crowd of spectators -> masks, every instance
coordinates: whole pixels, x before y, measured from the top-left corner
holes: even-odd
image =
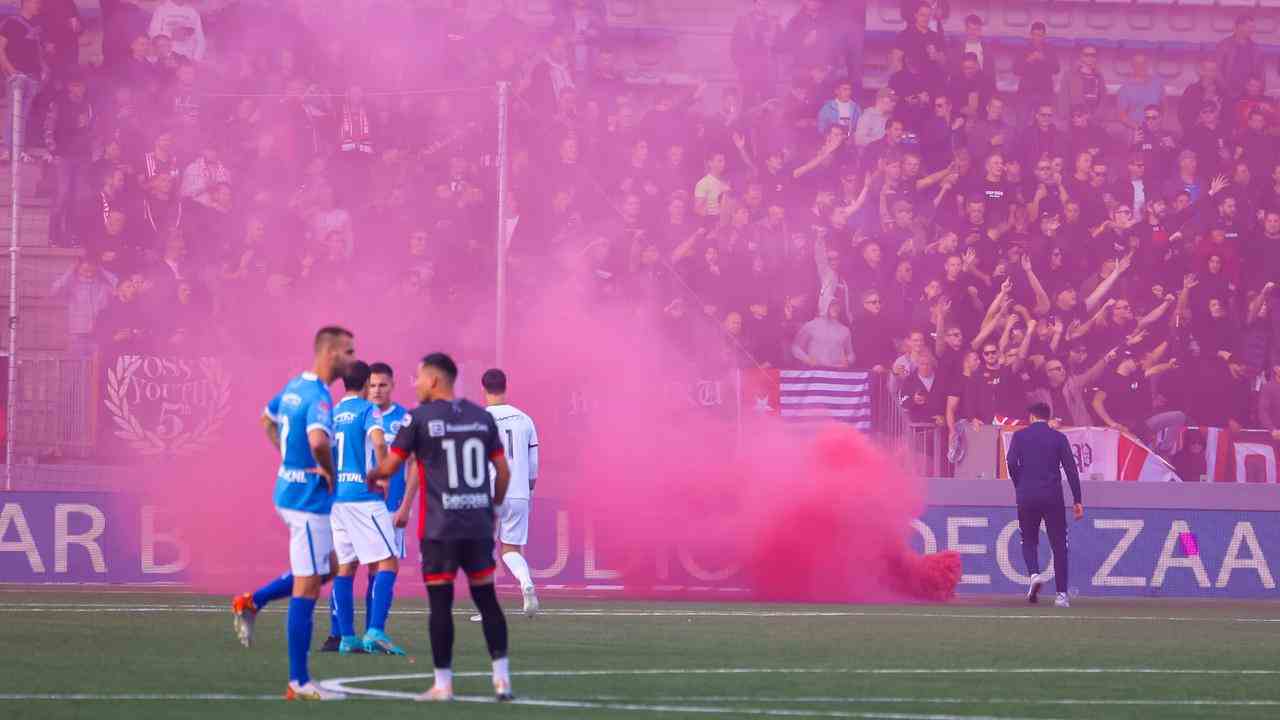
[[[93,348],[123,343],[176,347],[253,332],[222,313],[228,298],[300,298],[337,289],[361,296],[478,308],[491,301],[496,248],[494,83],[512,86],[509,217],[503,227],[515,299],[565,278],[583,308],[620,306],[653,324],[707,374],[737,367],[857,367],[885,374],[911,421],[956,428],[1024,414],[1029,398],[1045,400],[1062,424],[1110,426],[1150,440],[1163,428],[1183,424],[1280,429],[1280,346],[1275,308],[1280,266],[1280,104],[1264,91],[1265,67],[1247,15],[1199,67],[1199,80],[1171,97],[1141,52],[1120,87],[1099,68],[1097,47],[1057,50],[1038,21],[1013,57],[1016,90],[1000,92],[982,17],[946,18],[946,0],[906,1],[887,86],[865,89],[859,65],[863,46],[841,4],[810,0],[784,22],[761,0],[750,2],[733,28],[731,62],[741,77],[712,103],[704,83],[634,83],[600,0],[563,0],[551,28],[530,28],[505,8],[485,22],[469,19],[464,1],[442,17],[394,8],[303,22],[297,2],[244,6],[204,20],[181,0],[164,0],[152,17],[129,22],[130,2],[109,2],[102,68],[54,60],[79,26],[71,0],[21,0],[24,19],[5,21],[5,73],[44,89],[32,117],[54,162],[52,242],[86,249],[83,261],[59,285],[75,298],[71,331]],[[33,66],[20,38],[47,14],[51,52]],[[176,308],[166,324],[153,321],[154,308]],[[431,87],[478,88],[477,92],[416,92]]]

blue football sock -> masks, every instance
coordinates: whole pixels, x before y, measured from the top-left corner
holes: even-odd
[[[271,601],[286,598],[292,594],[293,576],[289,571],[268,583],[253,593],[252,598],[254,606],[257,610],[261,610]]]
[[[337,602],[334,595],[336,591],[338,577],[335,576],[329,600],[329,614],[330,624],[329,637],[341,637],[340,628],[339,617],[337,609]]]
[[[316,600],[311,598],[292,597],[290,601],[288,612],[288,649],[290,672],[290,679],[301,685],[310,681],[307,665],[307,657],[309,652],[313,627],[313,616]]]
[[[373,615],[374,575],[372,572],[368,577],[366,586],[365,601],[365,625],[366,631],[371,628],[371,619]]]
[[[369,628],[384,631],[388,614],[392,604],[396,572],[383,570],[377,573],[373,582],[373,600],[369,620]]]
[[[338,632],[334,634],[342,637],[349,637],[354,635],[354,616],[353,597],[354,577],[348,576],[338,576],[333,579],[332,596],[332,603],[337,622]]]

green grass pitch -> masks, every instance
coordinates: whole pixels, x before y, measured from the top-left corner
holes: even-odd
[[[169,592],[51,591],[11,588],[0,591],[0,718],[121,720],[139,718],[584,718],[892,718],[898,720],[946,720],[952,718],[1212,718],[1269,719],[1280,717],[1280,603],[1079,599],[1069,611],[997,597],[967,600],[947,605],[828,606],[606,602],[544,598],[548,612],[533,620],[510,616],[513,680],[519,703],[500,706],[492,702],[481,629],[466,620],[467,603],[457,609],[456,690],[462,700],[446,706],[418,704],[387,695],[424,691],[431,669],[423,598],[401,598],[388,630],[412,658],[311,655],[316,679],[391,677],[343,682],[356,689],[381,693],[334,703],[285,703],[284,603],[260,615],[255,646],[247,651],[234,640],[226,598]],[[322,612],[317,614],[315,649],[328,628]]]

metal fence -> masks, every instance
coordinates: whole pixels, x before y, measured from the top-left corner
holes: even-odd
[[[24,353],[19,356],[15,411],[15,459],[17,464],[27,464],[46,459],[84,459],[92,456],[97,441],[97,407],[99,395],[96,355],[75,353]]]
[[[944,428],[931,423],[916,423],[911,421],[906,411],[902,408],[898,391],[898,381],[888,373],[873,375],[872,387],[873,397],[873,428],[886,444],[903,449],[912,459],[918,472],[927,477],[945,477],[951,475],[953,469],[947,458],[947,434]]]

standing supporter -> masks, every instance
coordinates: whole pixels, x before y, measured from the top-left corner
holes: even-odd
[[[1250,15],[1241,15],[1236,18],[1232,34],[1219,43],[1216,50],[1215,57],[1224,79],[1224,89],[1229,99],[1237,99],[1244,96],[1246,82],[1251,79],[1257,79],[1261,83],[1266,76],[1264,64],[1265,60],[1261,49],[1253,39],[1253,35],[1256,30],[1256,20]]]
[[[162,0],[156,7],[151,19],[149,34],[152,38],[163,35],[171,39],[173,51],[195,61],[203,61],[206,50],[206,41],[200,12],[187,4],[189,0]]]
[[[848,368],[854,363],[851,333],[848,326],[841,322],[842,313],[841,303],[833,302],[828,305],[826,313],[807,322],[801,327],[792,344],[791,353],[795,360],[810,367]]]
[[[1081,49],[1079,58],[1073,68],[1066,73],[1061,81],[1062,88],[1059,100],[1060,109],[1064,112],[1080,108],[1089,115],[1094,115],[1101,106],[1107,94],[1106,81],[1098,67],[1098,48],[1093,45],[1084,45]]]
[[[1030,46],[1020,51],[1014,62],[1014,73],[1019,79],[1017,91],[1022,111],[1029,115],[1036,108],[1047,102],[1053,102],[1054,90],[1054,77],[1060,70],[1058,59],[1046,42],[1047,28],[1043,22],[1033,22],[1030,28]]]
[[[81,76],[66,77],[66,90],[50,103],[44,120],[44,136],[45,146],[53,160],[56,179],[56,189],[50,212],[49,242],[53,246],[75,245],[72,210],[92,157],[96,117],[94,104],[88,99],[86,83]]]
[[[1117,97],[1117,120],[1130,132],[1137,132],[1144,125],[1144,111],[1151,106],[1160,107],[1164,102],[1165,87],[1162,79],[1152,74],[1150,58],[1144,53],[1136,53],[1131,60],[1133,73],[1131,78],[1121,84]]]
[[[743,89],[744,103],[749,107],[753,107],[773,97],[775,93],[774,82],[775,63],[773,55],[775,46],[781,33],[781,26],[778,16],[770,12],[766,3],[760,0],[752,0],[750,9],[738,18],[732,32],[730,52],[732,61],[738,73],[738,81]]]
[[[43,0],[21,0],[17,13],[0,20],[0,69],[6,81],[6,88],[10,94],[15,87],[22,90],[22,105],[17,114],[23,128],[27,127],[27,122],[34,99],[39,93],[48,75],[48,68],[45,52],[45,38],[38,17],[42,11]],[[5,111],[4,132],[0,137],[0,162],[9,160],[11,152],[10,148],[14,132],[12,111]]]

